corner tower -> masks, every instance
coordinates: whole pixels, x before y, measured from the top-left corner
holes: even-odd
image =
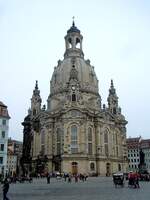
[[[33,90],[33,94],[31,100],[31,116],[35,116],[40,112],[41,108],[41,104],[42,100],[40,96],[40,90],[38,88],[38,82],[36,79],[35,89]]]
[[[117,114],[118,112],[118,97],[116,93],[116,91],[114,87],[113,80],[111,80],[111,85],[110,86],[108,100],[107,98],[108,103],[108,107],[109,111],[113,114]]]

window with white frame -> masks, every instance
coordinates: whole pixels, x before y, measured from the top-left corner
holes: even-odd
[[[2,121],[2,125],[6,125],[6,119],[3,119]]]
[[[5,138],[5,131],[2,131],[2,138]]]

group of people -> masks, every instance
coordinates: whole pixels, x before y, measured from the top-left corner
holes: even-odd
[[[79,180],[84,182],[85,181],[87,180],[88,176],[85,174],[83,174],[79,173],[81,174],[76,174],[72,175],[71,173],[67,174],[64,174],[64,178],[66,182],[68,178],[68,182],[71,183],[73,178],[74,178],[75,183],[77,183]]]
[[[139,183],[139,177],[140,177],[138,173],[136,172],[130,172],[128,175],[128,185],[135,188],[140,188]]]
[[[72,181],[73,178],[76,183],[79,181],[79,180],[84,182],[85,181],[87,180],[88,176],[85,174],[83,174],[79,173],[81,174],[76,174],[72,175],[71,173],[67,173],[59,174],[61,173],[56,173],[56,176],[55,176],[57,179],[64,178],[64,181],[69,183],[73,182]],[[51,183],[50,182],[51,177],[52,177],[51,173],[47,173],[46,178],[47,176],[47,184]]]

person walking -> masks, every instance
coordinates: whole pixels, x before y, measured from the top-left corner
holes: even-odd
[[[76,184],[78,181],[78,174],[76,174],[74,175],[75,181]]]
[[[68,183],[71,183],[72,180],[72,176],[70,172],[68,178]]]
[[[8,199],[7,195],[9,188],[9,183],[7,179],[8,178],[5,178],[3,186],[3,200],[9,200],[9,197]]]
[[[47,184],[50,184],[50,173],[47,173]]]
[[[140,188],[139,183],[139,175],[137,171],[135,174],[135,188]]]

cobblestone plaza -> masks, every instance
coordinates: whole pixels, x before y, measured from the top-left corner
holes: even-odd
[[[128,188],[128,185],[126,181],[125,186],[124,188],[119,187],[115,188],[113,184],[112,179],[111,177],[96,177],[98,178],[93,177],[95,178],[90,178],[85,182],[81,182],[75,183],[73,179],[71,183],[65,182],[62,178],[62,180],[51,179],[51,183],[47,185],[46,179],[42,179],[34,180],[33,183],[21,183],[11,184],[8,196],[10,200],[45,200],[101,200],[130,200],[128,199],[135,200],[149,200],[150,196],[150,182],[140,182],[140,189],[136,189]],[[2,187],[0,187],[0,199],[2,199]]]

